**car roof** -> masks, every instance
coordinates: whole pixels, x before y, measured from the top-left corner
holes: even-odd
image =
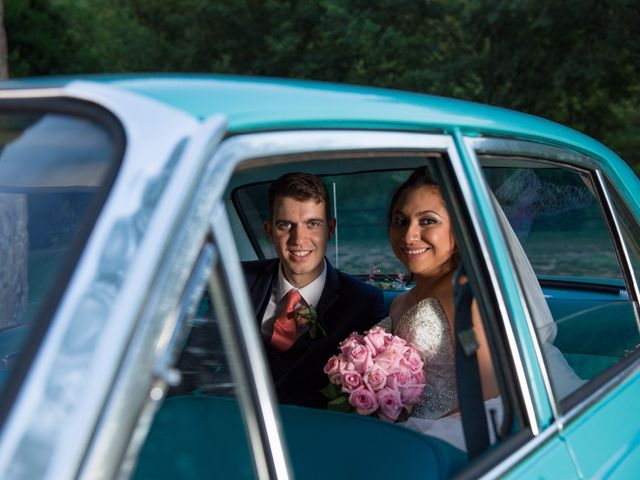
[[[450,98],[388,89],[315,81],[243,76],[199,74],[143,74],[99,75],[30,78],[0,82],[0,88],[35,88],[64,87],[78,80],[103,83],[159,101],[199,119],[203,119],[215,114],[225,115],[230,133],[290,129],[380,129],[414,131],[436,131],[450,133],[458,129],[466,135],[484,134],[540,141],[552,145],[568,146],[579,152],[598,157],[624,177],[636,175],[614,152],[596,140],[575,130],[539,117],[503,108]]]
[[[372,128],[449,131],[458,127],[468,133],[476,130],[483,133],[509,133],[522,137],[561,139],[564,144],[571,138],[576,142],[598,143],[589,137],[554,122],[516,111],[462,100],[394,90],[324,82],[257,77],[187,74],[142,74],[138,75],[95,75],[71,77],[45,77],[10,81],[0,84],[6,88],[45,87],[62,87],[79,79],[110,84],[157,100],[201,119],[217,113],[225,113],[230,129],[234,131],[265,130],[288,128]]]

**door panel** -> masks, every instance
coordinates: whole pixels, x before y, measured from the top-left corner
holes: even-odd
[[[620,385],[616,385],[614,390],[596,404],[584,412],[574,421],[566,427],[565,436],[582,473],[585,478],[637,478],[640,467],[640,411],[637,406],[640,398],[640,369]]]
[[[567,447],[561,439],[555,437],[538,450],[531,454],[528,458],[507,474],[504,478],[518,479],[565,479],[578,478],[579,476],[572,461],[571,461]]]

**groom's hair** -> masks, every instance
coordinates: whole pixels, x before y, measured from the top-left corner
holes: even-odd
[[[326,219],[330,220],[329,196],[328,189],[319,177],[311,174],[300,172],[292,172],[283,175],[276,180],[270,185],[268,193],[269,220],[273,219],[274,208],[276,199],[283,197],[289,197],[299,201],[305,202],[311,200],[315,201],[317,204],[324,203]]]

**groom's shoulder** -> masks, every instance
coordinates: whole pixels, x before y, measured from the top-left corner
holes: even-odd
[[[247,278],[255,278],[265,274],[271,274],[276,267],[278,263],[278,259],[263,259],[261,260],[245,261],[241,262],[244,273]]]

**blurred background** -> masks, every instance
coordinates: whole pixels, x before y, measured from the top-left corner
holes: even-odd
[[[236,0],[0,0],[3,14],[0,36],[0,77],[11,77],[92,73],[161,72],[191,72],[260,75],[344,82],[416,91],[471,100],[535,114],[563,123],[594,137],[611,147],[640,174],[640,0]]]

